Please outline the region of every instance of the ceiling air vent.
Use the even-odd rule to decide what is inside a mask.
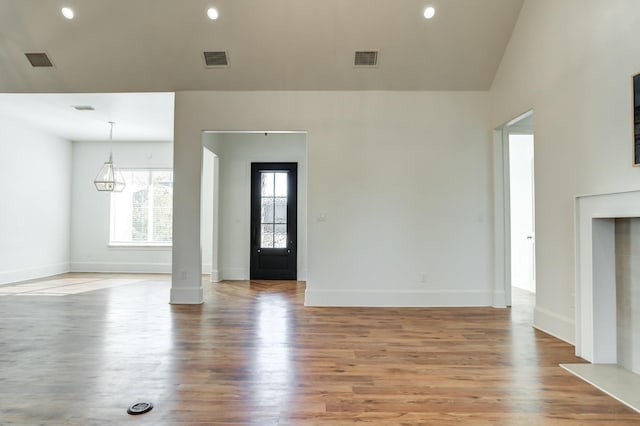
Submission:
[[[354,66],[359,67],[373,67],[377,66],[378,58],[378,51],[356,51],[355,54]]]
[[[25,53],[25,55],[33,67],[53,67],[53,64],[49,58],[46,53]]]
[[[93,106],[89,105],[73,105],[72,107],[77,110],[80,111],[94,111],[95,109]]]
[[[204,57],[205,67],[228,67],[229,65],[228,59],[226,51],[205,51],[203,53]]]

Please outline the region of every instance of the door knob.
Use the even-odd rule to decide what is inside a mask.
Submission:
[[[529,239],[533,239],[533,236],[530,235],[525,238]]]

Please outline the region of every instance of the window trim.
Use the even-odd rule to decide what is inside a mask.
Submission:
[[[122,243],[118,242],[116,243],[110,242],[108,245],[109,248],[114,249],[157,249],[159,250],[172,249],[173,246],[172,243],[150,243],[146,244],[137,242],[133,243]]]

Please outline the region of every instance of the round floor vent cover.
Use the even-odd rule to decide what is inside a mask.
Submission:
[[[153,404],[150,402],[137,402],[129,407],[126,412],[131,415],[136,415],[143,414],[149,411],[153,408]]]

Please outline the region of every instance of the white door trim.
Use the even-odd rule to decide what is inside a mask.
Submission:
[[[497,308],[503,308],[511,304],[511,256],[509,204],[510,200],[509,171],[509,153],[508,138],[506,144],[504,127],[494,130],[493,144],[494,158],[494,285],[493,306]]]
[[[531,128],[517,127],[517,123],[533,114],[533,109],[520,115],[494,130],[493,137],[494,183],[494,278],[493,307],[502,308],[511,305],[511,234],[510,211],[510,182],[509,159],[509,133],[534,133]]]

